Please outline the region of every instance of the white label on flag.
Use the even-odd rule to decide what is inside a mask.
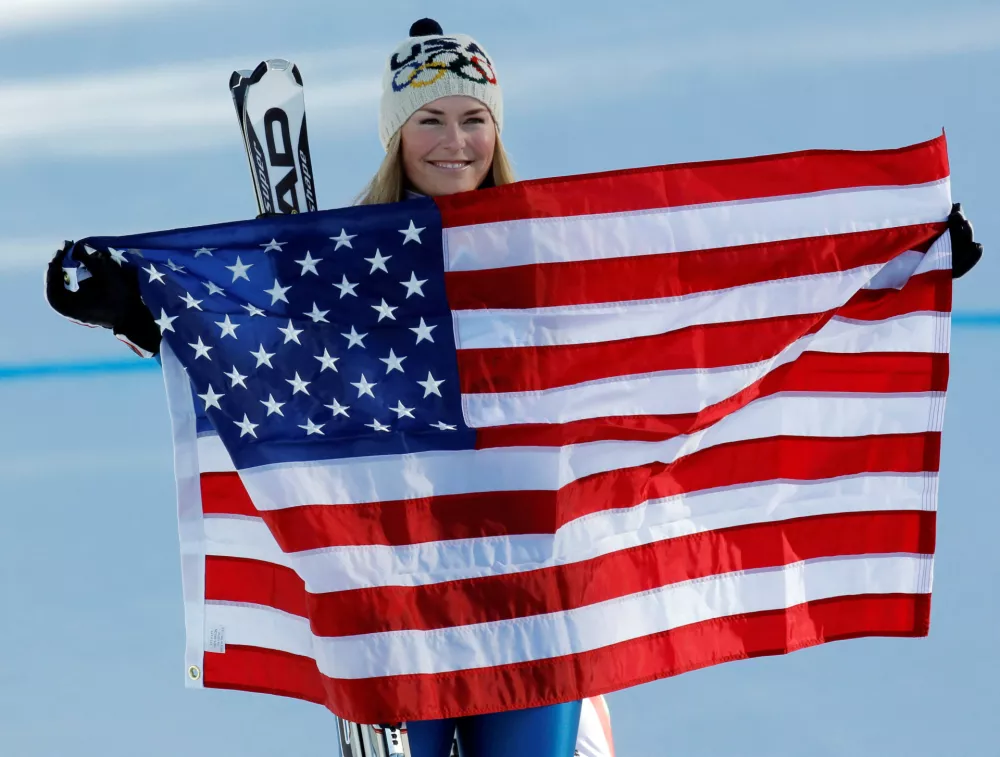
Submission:
[[[208,652],[225,653],[225,627],[221,625],[217,625],[207,629],[205,646],[205,650]]]

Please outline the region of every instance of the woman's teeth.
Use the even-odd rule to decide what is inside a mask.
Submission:
[[[439,168],[451,170],[456,170],[464,168],[468,166],[471,162],[445,162],[433,161],[431,164]]]

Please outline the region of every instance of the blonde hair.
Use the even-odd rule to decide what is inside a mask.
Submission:
[[[390,139],[386,149],[386,155],[375,175],[354,202],[358,205],[368,205],[398,202],[405,198],[406,178],[403,164],[401,130],[397,130]],[[503,145],[499,133],[497,135],[491,169],[493,186],[499,186],[512,183],[516,180],[510,159]]]

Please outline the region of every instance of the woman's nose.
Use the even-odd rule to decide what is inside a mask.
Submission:
[[[458,124],[449,124],[445,126],[445,131],[441,145],[447,149],[461,149],[464,145],[464,134]]]

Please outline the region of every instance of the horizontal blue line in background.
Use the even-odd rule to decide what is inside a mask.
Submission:
[[[133,355],[120,359],[84,360],[38,363],[12,364],[0,364],[0,381],[57,376],[81,376],[117,373],[158,371],[160,367],[158,361],[151,359],[143,359]],[[954,313],[952,317],[953,327],[957,329],[1000,329],[1000,312],[983,312],[981,313]]]

